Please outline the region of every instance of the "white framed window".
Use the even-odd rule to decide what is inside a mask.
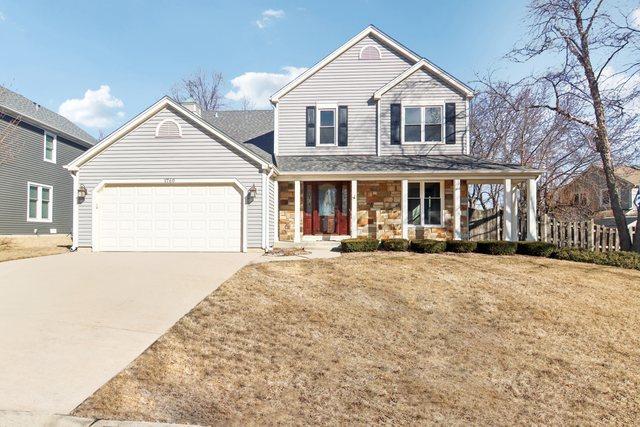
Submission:
[[[407,222],[409,226],[439,227],[443,227],[443,214],[444,200],[443,183],[440,181],[420,181],[418,182],[409,182],[407,196]]]
[[[329,106],[321,105],[316,106],[317,114],[317,121],[318,119],[317,133],[316,137],[319,145],[337,145],[337,105],[331,105]]]
[[[444,110],[443,105],[408,105],[403,107],[401,131],[402,134],[401,139],[402,143],[444,143]]]
[[[173,119],[169,118],[163,120],[157,125],[155,134],[156,138],[178,138],[182,137],[182,131],[181,127],[179,123]]]
[[[57,145],[57,136],[44,130],[44,155],[43,160],[52,163],[56,163]]]
[[[27,221],[34,222],[52,222],[53,206],[53,187],[46,185],[30,182],[28,182],[27,195]]]

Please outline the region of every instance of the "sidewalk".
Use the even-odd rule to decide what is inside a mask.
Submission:
[[[90,418],[84,418],[67,415],[47,414],[34,412],[18,411],[0,411],[0,426],[5,427],[36,427],[40,426],[47,427],[141,427],[185,427],[188,425],[180,424],[154,423],[150,422],[128,421],[101,420]]]

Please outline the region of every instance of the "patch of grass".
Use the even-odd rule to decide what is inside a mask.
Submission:
[[[74,415],[103,418],[202,424],[314,424],[567,425],[636,424],[640,416],[640,372],[637,368],[640,351],[640,272],[533,257],[490,257],[474,254],[371,253],[344,255],[335,259],[258,264],[244,268],[194,308],[151,347],[76,409]]]
[[[68,252],[72,240],[68,236],[50,235],[43,236],[32,236],[10,237],[0,239],[0,262],[28,258],[52,255]]]

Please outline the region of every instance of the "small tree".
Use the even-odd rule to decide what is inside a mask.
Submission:
[[[198,103],[200,107],[203,111],[212,111],[219,110],[222,106],[222,100],[223,96],[221,92],[223,83],[223,74],[216,72],[207,72],[203,70],[198,71],[184,78],[172,88],[171,95],[176,101],[181,102],[191,99]]]
[[[583,127],[586,135],[592,141],[601,161],[622,250],[631,249],[631,241],[620,199],[614,173],[613,144],[615,136],[623,139],[625,132],[635,131],[636,118],[626,109],[639,90],[629,85],[639,69],[638,56],[638,31],[629,25],[628,15],[616,15],[617,11],[606,9],[604,0],[532,0],[529,6],[529,41],[512,52],[512,57],[522,62],[544,55],[556,58],[558,66],[551,67],[542,75],[537,77],[536,81],[544,84],[552,91],[552,101],[531,106],[547,109],[566,119]],[[613,67],[614,63],[621,70],[616,72]],[[575,146],[581,145],[583,141],[577,140]]]
[[[10,163],[15,159],[19,152],[21,146],[16,136],[19,125],[21,121],[20,117],[14,118],[0,114],[0,122],[4,124],[0,129],[0,166],[2,166]]]

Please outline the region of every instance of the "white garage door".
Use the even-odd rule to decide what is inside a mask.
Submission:
[[[97,249],[101,251],[241,251],[241,195],[235,187],[228,185],[205,185],[197,186],[173,185],[137,186],[121,185],[119,186],[106,186],[98,193],[96,217],[99,222],[97,232]]]

